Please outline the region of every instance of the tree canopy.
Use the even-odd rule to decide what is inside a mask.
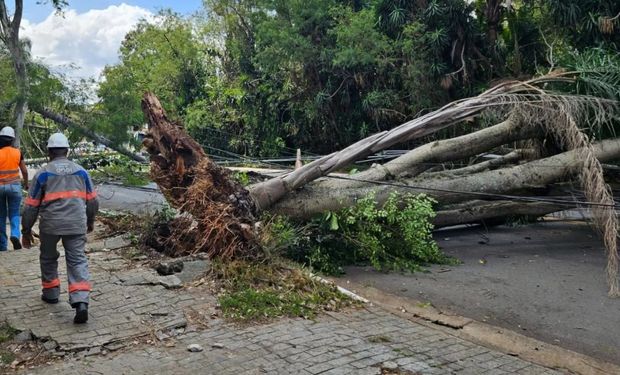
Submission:
[[[613,1],[466,1],[460,0],[430,1],[376,0],[372,1],[326,0],[207,0],[204,18],[183,19],[171,13],[164,14],[156,24],[141,24],[127,36],[122,48],[120,64],[105,70],[105,82],[99,91],[102,106],[129,125],[139,124],[138,93],[148,89],[160,96],[168,109],[184,122],[192,134],[205,145],[251,155],[276,155],[298,147],[316,153],[330,152],[378,130],[385,130],[452,100],[477,93],[500,80],[526,77],[575,64],[576,56],[596,52],[600,58],[615,58],[620,40],[617,15],[620,5]]]
[[[119,51],[119,63],[105,68],[99,83],[95,102],[75,100],[81,88],[68,87],[65,80],[53,77],[41,64],[29,63],[28,77],[39,77],[30,86],[33,107],[44,101],[68,112],[91,128],[118,143],[130,141],[129,131],[145,123],[140,107],[140,98],[145,91],[152,91],[161,99],[168,113],[185,125],[193,136],[213,152],[220,149],[248,155],[283,155],[296,148],[315,153],[331,152],[379,130],[386,130],[453,100],[476,94],[500,81],[525,78],[557,69],[604,70],[590,83],[584,81],[582,88],[606,95],[617,95],[619,83],[620,5],[617,1],[463,0],[205,0],[203,13],[187,18],[165,10],[149,21],[143,20],[126,36]],[[6,121],[16,93],[6,49],[0,49],[0,82],[7,83],[0,95],[0,118]],[[64,0],[49,1],[59,12],[67,4]]]

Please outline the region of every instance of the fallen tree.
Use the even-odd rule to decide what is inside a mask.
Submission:
[[[302,189],[286,196],[271,207],[270,211],[296,218],[308,218],[323,212],[336,210],[351,205],[358,199],[373,191],[379,204],[385,201],[391,192],[396,191],[404,194],[409,193],[430,195],[443,205],[463,202],[482,197],[493,198],[497,195],[503,195],[523,192],[536,187],[545,187],[553,183],[573,177],[583,166],[584,161],[581,157],[582,150],[578,149],[514,166],[493,170],[489,170],[454,178],[413,178],[399,180],[398,184],[373,183],[369,180],[361,181],[357,178],[353,178],[354,182],[366,182],[366,186],[347,186],[337,189],[331,184],[324,186],[320,184],[308,185]],[[596,143],[594,149],[596,157],[603,161],[607,161],[620,159],[620,139],[612,139]],[[344,180],[345,184],[351,180]]]
[[[64,115],[56,113],[49,109],[45,108],[41,108],[34,111],[38,113],[44,118],[51,120],[60,125],[66,128],[71,128],[77,130],[86,137],[94,141],[120,153],[120,154],[124,155],[137,162],[144,162],[148,161],[144,157],[133,152],[121,145],[116,144],[107,138],[93,131],[87,127],[78,123],[70,118]]]
[[[266,210],[296,218],[304,218],[349,206],[372,193],[379,203],[384,202],[392,192],[428,194],[438,201],[436,223],[441,226],[475,222],[515,215],[537,216],[579,205],[569,200],[540,196],[553,183],[579,180],[587,201],[581,204],[592,208],[595,225],[601,229],[608,254],[608,279],[611,295],[618,296],[618,253],[616,245],[617,220],[610,191],[603,179],[602,162],[620,159],[620,140],[612,139],[591,144],[576,124],[603,125],[611,120],[617,111],[616,103],[586,96],[552,94],[540,88],[549,83],[572,83],[577,79],[574,75],[561,73],[524,82],[506,82],[475,97],[456,102],[386,132],[379,133],[292,171],[245,189],[233,181],[225,170],[215,165],[196,142],[190,138],[180,125],[168,120],[158,100],[151,94],[146,94],[142,103],[150,128],[145,144],[151,156],[152,175],[170,202],[181,214],[172,225],[167,245],[176,246],[179,253],[201,251],[216,257],[228,258],[252,254],[255,242],[253,227],[258,212]],[[506,119],[499,124],[460,137],[428,143],[394,160],[349,177],[329,175],[362,158],[399,143],[422,137],[490,110]],[[560,151],[542,158],[534,157],[549,150],[523,150],[522,144],[496,159],[442,172],[427,172],[439,163],[467,162],[481,153],[531,140],[543,139]]]

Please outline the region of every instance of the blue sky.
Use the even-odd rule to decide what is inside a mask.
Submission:
[[[100,79],[103,68],[107,65],[112,65],[118,62],[118,50],[125,35],[142,19],[152,21],[159,10],[170,9],[184,15],[190,15],[202,9],[202,0],[161,0],[157,1],[135,0],[116,1],[110,0],[69,0],[69,6],[64,10],[62,15],[56,15],[49,4],[37,4],[37,0],[24,0],[24,15],[20,36],[30,39],[32,47],[31,53],[33,57],[45,63],[54,70],[62,73],[71,78],[91,78]]]
[[[113,1],[115,0],[69,0],[69,8],[74,9],[80,14],[92,9],[104,9],[112,5],[118,5],[122,3],[138,6],[156,12],[163,8],[170,8],[177,12],[184,14],[191,14],[202,7],[202,0],[159,0],[155,1],[139,0]],[[24,17],[33,22],[40,22],[49,16],[53,9],[50,4],[36,4],[42,0],[24,0]],[[12,2],[8,1],[9,5]]]

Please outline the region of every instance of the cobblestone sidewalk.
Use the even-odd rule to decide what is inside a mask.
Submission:
[[[57,305],[47,305],[40,301],[38,250],[0,253],[0,321],[5,320],[20,330],[31,330],[52,354],[63,358],[38,368],[23,370],[24,374],[290,374],[554,374],[560,373],[452,336],[447,332],[407,320],[373,306],[323,315],[313,321],[301,319],[284,319],[268,324],[241,327],[214,318],[205,326],[188,324],[188,308],[209,310],[216,307],[214,297],[205,293],[200,294],[184,289],[166,289],[169,280],[161,280],[152,270],[130,264],[112,252],[102,251],[89,253],[94,285],[91,306],[91,320],[84,327],[71,324],[73,312],[66,302],[66,293],[61,296],[62,302]],[[198,352],[189,352],[186,347],[191,344],[199,344],[205,350]],[[139,337],[151,337],[153,340],[135,340]]]
[[[135,269],[125,260],[112,252],[89,252],[89,259],[93,285],[90,306],[90,318],[88,324],[83,326],[71,324],[74,312],[69,305],[66,290],[66,270],[63,251],[59,263],[59,276],[62,281],[60,302],[55,305],[49,305],[40,300],[41,288],[38,254],[38,249],[0,252],[0,321],[5,321],[18,330],[30,330],[35,338],[45,342],[45,347],[60,352],[71,352],[106,346],[155,332],[184,327],[186,322],[182,307],[197,303],[193,296],[166,289],[165,285],[171,286],[168,278],[158,277],[153,270],[141,268]]]

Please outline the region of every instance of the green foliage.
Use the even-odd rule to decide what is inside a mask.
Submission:
[[[96,107],[95,128],[110,136],[114,141],[121,142],[127,141],[127,127],[140,127],[144,122],[140,101],[144,92],[151,91],[157,95],[172,118],[180,118],[190,104],[202,97],[205,74],[204,56],[201,50],[201,46],[192,24],[175,14],[165,12],[159,14],[158,23],[141,22],[126,35],[120,49],[120,64],[113,66],[107,66],[103,73],[104,79],[99,86],[98,95],[101,99]]]
[[[17,330],[5,323],[1,323],[3,324],[0,324],[0,343],[6,342],[12,340],[12,339],[18,332]]]
[[[378,207],[373,195],[358,200],[357,204],[336,213],[327,213],[324,217],[321,227],[325,232],[308,256],[312,266],[326,272],[333,272],[332,263],[341,263],[345,261],[352,263],[368,263],[378,270],[399,270],[404,269],[412,271],[419,270],[421,265],[433,263],[443,263],[450,261],[440,251],[432,236],[433,200],[423,195],[414,196],[410,195],[402,196],[392,193],[383,207]]]
[[[9,365],[14,361],[16,357],[15,354],[10,351],[0,350],[0,364]]]
[[[265,223],[260,232],[259,242],[264,252],[269,256],[277,256],[283,254],[290,249],[294,249],[302,245],[302,237],[304,234],[304,230],[294,225],[284,217],[278,215],[271,217],[264,215],[261,222]]]
[[[131,160],[124,156],[116,155],[115,156],[103,154],[83,158],[77,161],[85,168],[90,171],[91,177],[96,181],[103,181],[108,182],[112,181],[121,183],[130,186],[142,186],[147,185],[150,181],[148,172],[149,166]]]
[[[241,171],[237,171],[233,173],[232,177],[239,183],[243,186],[247,186],[251,184],[250,178],[247,172]]]
[[[0,326],[0,344],[8,342],[12,340],[15,335],[19,332],[7,324],[3,322]],[[0,365],[8,365],[12,363],[15,359],[15,354],[8,350],[2,350],[0,347]]]
[[[217,262],[213,264],[212,271],[214,275],[222,284],[224,291],[218,298],[224,317],[235,321],[267,320],[283,316],[310,318],[314,317],[317,312],[325,310],[335,310],[353,303],[347,297],[339,292],[335,286],[313,279],[307,272],[295,266],[272,259],[269,263],[253,263],[242,261],[236,261],[224,263]]]
[[[161,12],[155,21],[142,21],[126,35],[119,52],[120,63],[105,68],[97,93],[92,93],[93,80],[73,82],[32,61],[28,62],[30,108],[48,107],[69,115],[118,143],[135,143],[129,132],[145,123],[139,102],[145,90],[156,93],[171,118],[183,123],[191,135],[206,147],[253,156],[275,156],[297,148],[321,154],[340,149],[369,134],[391,128],[447,102],[478,93],[500,79],[523,78],[558,68],[587,70],[594,64],[606,69],[583,75],[579,91],[596,95],[617,96],[617,52],[620,47],[620,19],[613,18],[620,12],[618,0],[518,0],[507,2],[496,0],[430,0],[426,1],[394,0],[351,1],[337,0],[205,0],[203,17],[186,18],[170,12]],[[0,122],[12,123],[17,90],[11,58],[5,47],[0,46]],[[26,141],[26,148],[37,151],[42,134],[36,134]],[[35,115],[26,121],[54,129]],[[65,5],[65,1],[51,1],[58,11]]]
[[[378,270],[420,270],[422,266],[433,263],[449,263],[454,261],[441,252],[432,237],[433,200],[424,195],[415,196],[411,195],[399,196],[394,192],[382,207],[378,207],[373,194],[361,199],[355,205],[337,212],[329,212],[307,225],[298,227],[280,217],[275,218],[263,229],[263,246],[282,252],[288,257],[306,264],[317,270],[327,274],[342,274],[342,267],[351,264],[369,264]]]
[[[160,210],[158,210],[155,216],[157,221],[160,222],[165,223],[169,222],[174,219],[177,214],[176,210],[170,206],[166,201],[162,206]]]
[[[572,51],[562,57],[562,65],[566,68],[575,71],[584,72],[579,76],[579,80],[575,86],[576,90],[575,94],[591,95],[614,100],[620,100],[620,52],[601,48],[590,48],[580,52]]]

